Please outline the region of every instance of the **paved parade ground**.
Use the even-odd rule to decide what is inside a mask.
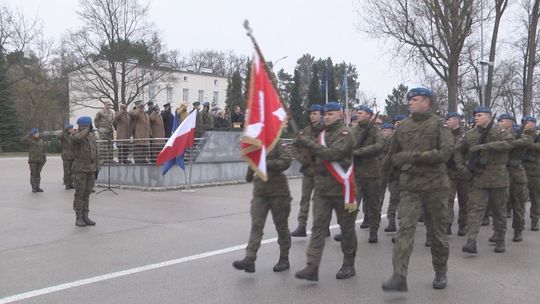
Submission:
[[[106,192],[90,197],[90,217],[98,223],[96,227],[76,227],[72,203],[74,190],[64,190],[62,183],[62,165],[59,157],[49,157],[42,173],[42,193],[31,193],[28,165],[25,158],[0,158],[0,303],[199,303],[311,303],[538,303],[540,291],[540,232],[531,232],[528,211],[523,243],[511,242],[512,231],[510,219],[508,223],[506,253],[496,254],[487,240],[492,228],[482,227],[478,240],[478,256],[468,256],[460,251],[466,237],[451,236],[448,269],[448,287],[444,290],[435,290],[430,286],[434,275],[429,248],[424,247],[425,227],[419,223],[408,275],[409,292],[402,294],[384,294],[379,285],[392,274],[392,234],[382,232],[387,220],[382,220],[378,244],[368,244],[368,231],[357,227],[359,245],[355,264],[357,276],[347,280],[336,280],[335,275],[342,262],[341,245],[328,237],[319,274],[319,283],[296,280],[293,274],[305,266],[308,238],[293,238],[290,255],[291,269],[282,273],[271,272],[279,254],[273,222],[268,218],[263,244],[259,252],[255,274],[250,274],[233,269],[232,261],[243,257],[250,227],[249,205],[252,184],[198,188],[191,194],[180,191],[148,192],[132,190],[116,190],[119,196]],[[289,223],[291,231],[296,228],[300,194],[300,178],[289,181],[294,201]],[[333,219],[332,234],[339,232]],[[386,212],[388,197],[382,211]]]

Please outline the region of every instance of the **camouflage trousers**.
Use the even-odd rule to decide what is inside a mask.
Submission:
[[[449,216],[450,224],[452,224],[454,220],[454,205],[456,194],[457,194],[459,208],[458,219],[458,226],[467,226],[468,208],[468,201],[469,181],[465,180],[451,179],[450,182],[450,189],[448,199]]]
[[[325,243],[325,239],[332,216],[332,210],[335,210],[341,230],[342,237],[341,246],[344,256],[343,265],[354,265],[357,248],[357,240],[355,228],[355,222],[358,211],[349,212],[345,209],[343,196],[322,196],[316,189],[313,199],[313,224],[312,233],[307,251],[307,264],[319,267]]]
[[[278,242],[280,249],[280,256],[284,257],[288,257],[289,251],[291,244],[291,239],[290,232],[288,228],[288,218],[290,213],[292,197],[286,196],[279,196],[271,197],[255,196],[251,201],[251,206],[250,210],[251,218],[251,228],[249,240],[246,250],[246,256],[255,260],[260,247],[264,228],[268,213],[270,210],[278,236]]]
[[[364,213],[368,215],[370,227],[370,232],[377,232],[379,228],[381,217],[381,212],[382,204],[380,192],[381,183],[379,178],[355,178],[355,187],[356,201],[358,202],[362,201],[365,207]]]
[[[525,210],[525,206],[527,199],[528,195],[527,184],[511,183],[509,190],[509,202],[513,211],[512,220],[512,228],[516,231],[524,231],[525,221],[524,216]]]
[[[536,220],[537,222],[540,217],[540,177],[534,176],[527,176],[528,180],[528,184],[529,196],[531,204],[530,209],[530,216],[531,220]]]
[[[430,230],[432,262],[435,272],[440,273],[446,273],[449,250],[448,237],[446,233],[446,229],[449,222],[448,217],[448,208],[447,204],[448,190],[435,190],[428,192],[418,192],[400,191],[400,197],[398,211],[399,227],[393,249],[393,263],[394,273],[406,277],[408,268],[409,260],[412,253],[414,242],[414,237],[419,216],[423,210],[426,219],[429,219],[430,224],[428,228]]]
[[[29,162],[30,174],[30,180],[31,186],[33,190],[37,189],[40,185],[40,181],[41,179],[40,174],[45,163],[46,162]]]
[[[399,196],[399,189],[398,180],[393,180],[388,183],[389,196],[390,195],[389,199],[389,203],[387,211],[387,217],[389,220],[391,219],[395,220],[398,207],[400,199]]]
[[[495,237],[503,241],[506,229],[506,207],[508,196],[508,187],[496,188],[479,188],[471,187],[469,193],[468,227],[467,226],[469,240],[476,240],[484,214],[488,205],[494,222]]]
[[[308,176],[304,175],[302,178],[302,192],[300,204],[300,209],[297,217],[299,226],[306,226],[307,221],[309,213],[310,205],[311,198],[314,186],[314,176]]]
[[[73,204],[73,208],[76,213],[84,212],[89,210],[89,197],[91,192],[94,187],[95,177],[95,172],[73,172],[72,174],[74,183],[75,191]]]
[[[72,159],[70,160],[63,160],[63,181],[64,185],[68,186],[73,185],[73,182],[71,168],[74,160]]]

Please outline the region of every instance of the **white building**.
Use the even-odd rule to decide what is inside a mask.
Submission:
[[[207,101],[211,103],[211,108],[216,107],[224,109],[225,105],[227,82],[227,77],[214,75],[210,69],[204,69],[199,73],[191,71],[186,68],[169,72],[166,76],[160,78],[155,82],[148,85],[138,94],[136,100],[143,100],[145,103],[151,101],[162,109],[165,103],[171,103],[173,110],[183,103],[188,103],[191,110],[191,103],[198,101],[202,102]],[[99,110],[103,108],[103,104],[96,98],[90,98],[84,97],[89,95],[94,96],[99,96],[92,87],[92,94],[85,93],[86,89],[91,90],[86,84],[91,82],[87,75],[83,76],[83,70],[78,70],[68,74],[69,82],[69,104],[70,122],[74,125],[78,117],[83,116],[89,116],[93,118]],[[130,104],[127,109],[131,109],[133,104]]]

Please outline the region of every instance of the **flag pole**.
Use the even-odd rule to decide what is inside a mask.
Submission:
[[[250,27],[248,19],[245,19],[243,25],[246,31],[246,35],[250,38],[258,55],[261,59],[266,72],[270,76],[272,74],[267,65],[263,55],[255,38],[253,35],[253,29]],[[294,133],[298,133],[299,131],[298,126],[293,117],[289,107],[280,100],[283,107],[287,113],[289,117],[288,121],[291,128]],[[279,93],[279,91],[274,82],[271,81],[273,86],[275,90]]]

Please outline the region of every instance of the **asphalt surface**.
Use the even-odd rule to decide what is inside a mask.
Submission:
[[[425,227],[419,223],[408,275],[409,292],[402,294],[384,294],[379,285],[392,274],[392,234],[380,232],[378,244],[367,244],[368,232],[357,227],[359,243],[356,264],[357,276],[347,280],[335,280],[335,274],[342,264],[340,244],[328,238],[319,273],[319,282],[313,283],[294,279],[294,273],[305,266],[308,238],[294,238],[290,254],[291,270],[281,273],[272,273],[272,267],[277,261],[279,252],[272,220],[267,221],[264,239],[270,239],[260,249],[254,275],[232,269],[232,261],[243,257],[250,227],[249,204],[252,186],[248,184],[197,188],[192,194],[180,191],[158,192],[145,192],[133,190],[116,190],[119,196],[107,191],[90,197],[91,218],[97,222],[96,227],[74,227],[75,216],[72,210],[73,190],[65,190],[62,184],[61,159],[49,158],[42,172],[42,187],[45,193],[30,193],[28,165],[25,158],[0,158],[0,303],[273,303],[534,303],[538,303],[540,274],[540,232],[525,231],[523,243],[511,242],[511,221],[508,222],[506,253],[496,254],[487,240],[492,230],[482,226],[477,256],[467,256],[460,251],[465,239],[454,235],[450,236],[450,252],[447,290],[432,290],[431,285],[433,274],[430,252],[424,245]],[[293,207],[289,221],[291,230],[295,229],[300,195],[300,179],[289,181],[293,197]],[[332,234],[339,232],[339,228],[332,228]],[[384,218],[380,227],[387,226]],[[531,226],[527,216],[527,230]]]

